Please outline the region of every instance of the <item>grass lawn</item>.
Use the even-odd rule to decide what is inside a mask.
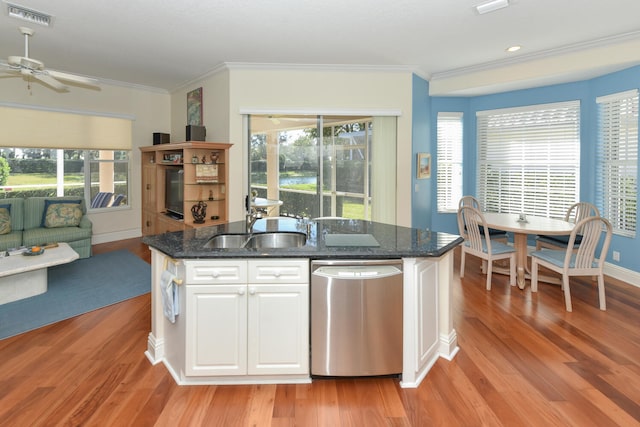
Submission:
[[[342,217],[346,218],[355,219],[364,219],[364,206],[362,202],[350,202],[348,197],[343,203],[342,210]],[[316,184],[291,184],[289,185],[284,185],[280,188],[294,189],[297,190],[316,192]],[[326,195],[330,195],[327,192]],[[369,216],[370,218],[370,211]]]
[[[8,178],[6,186],[10,187],[15,186],[28,186],[32,185],[36,186],[40,186],[44,184],[56,185],[56,175],[43,173],[33,173],[23,174],[17,173],[19,174],[10,174]],[[80,174],[67,174],[64,178],[65,183],[84,183],[84,176]]]

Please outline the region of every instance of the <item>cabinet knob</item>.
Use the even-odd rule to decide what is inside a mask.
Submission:
[[[245,288],[243,287],[238,289],[238,294],[240,295],[244,295],[245,293]]]
[[[151,184],[148,183],[146,186],[146,189],[149,190],[151,189]]]
[[[255,295],[256,293],[256,288],[253,287],[249,289],[249,294],[251,295]]]

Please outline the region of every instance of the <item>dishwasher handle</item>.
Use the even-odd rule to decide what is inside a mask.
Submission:
[[[319,276],[344,280],[357,280],[381,278],[402,274],[402,270],[392,265],[372,265],[368,266],[325,266],[317,268],[312,274],[318,276]]]

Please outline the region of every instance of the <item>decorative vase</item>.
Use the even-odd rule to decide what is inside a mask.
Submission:
[[[192,214],[194,219],[194,223],[197,224],[201,224],[205,222],[207,204],[202,201],[199,201],[198,203],[192,206],[191,211]]]

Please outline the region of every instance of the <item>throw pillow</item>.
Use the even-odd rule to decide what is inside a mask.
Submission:
[[[11,232],[11,220],[10,211],[11,205],[7,204],[5,205],[0,205],[0,235],[7,234]]]
[[[45,208],[43,216],[42,226],[49,228],[53,228],[78,226],[82,218],[83,214],[81,207],[81,201],[77,200],[45,200]]]

